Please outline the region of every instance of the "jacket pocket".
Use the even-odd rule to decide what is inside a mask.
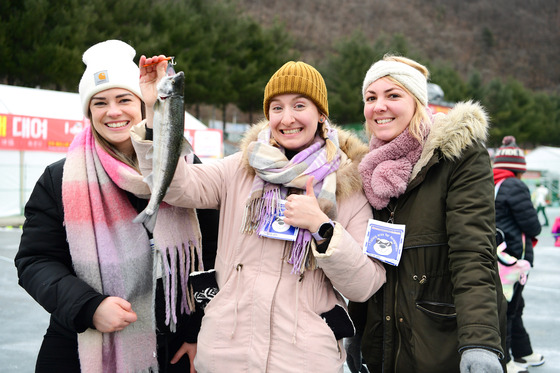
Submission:
[[[454,304],[442,303],[430,301],[416,301],[416,308],[423,312],[429,316],[440,319],[453,319],[457,317],[456,309]]]
[[[454,304],[434,301],[416,301],[416,306],[417,312],[411,324],[415,326],[411,330],[411,337],[412,355],[415,362],[417,372],[435,372],[434,367],[439,367],[439,371],[446,372],[453,371],[452,367],[458,367],[460,355],[458,354],[457,319],[456,309]]]

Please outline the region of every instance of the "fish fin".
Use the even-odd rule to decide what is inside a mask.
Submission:
[[[146,210],[148,209],[146,208],[133,219],[134,224],[135,223],[142,223],[145,227],[146,229],[150,231],[150,233],[153,233],[155,227],[159,205],[153,212],[152,214],[148,214]]]
[[[162,106],[162,101],[158,94],[158,97],[153,106],[154,112],[158,112],[160,108],[161,104]],[[163,80],[163,78],[161,82],[160,80],[160,84]],[[158,84],[159,86],[159,83]]]
[[[181,156],[187,156],[195,152],[194,151],[192,147],[192,146],[186,138],[183,138],[182,144],[181,147]]]

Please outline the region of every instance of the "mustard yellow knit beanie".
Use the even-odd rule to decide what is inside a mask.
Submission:
[[[269,103],[273,97],[281,94],[292,93],[297,93],[305,95],[316,104],[320,112],[328,116],[329,114],[328,110],[327,89],[323,77],[315,68],[310,65],[300,61],[289,61],[282,66],[270,79],[265,88],[263,107],[266,118],[269,119]]]

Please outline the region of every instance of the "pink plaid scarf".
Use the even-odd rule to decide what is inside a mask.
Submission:
[[[137,321],[121,331],[112,333],[101,333],[91,328],[78,335],[79,356],[82,372],[130,372],[157,371],[154,301],[155,297],[155,256],[159,256],[163,264],[164,284],[166,303],[166,323],[174,331],[177,320],[175,312],[179,282],[181,289],[181,312],[189,313],[194,308],[191,295],[187,289],[188,272],[202,269],[201,236],[195,210],[162,205],[154,232],[155,250],[152,250],[147,232],[142,225],[131,223],[138,213],[129,202],[125,190],[139,197],[149,198],[150,190],[136,171],[113,157],[94,141],[91,128],[87,128],[78,134],[70,146],[64,168],[62,189],[66,231],[74,268],[78,277],[100,293],[123,298],[130,302],[138,317]],[[199,268],[194,268],[194,262],[199,262]]]

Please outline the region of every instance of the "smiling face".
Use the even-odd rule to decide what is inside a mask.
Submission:
[[[403,132],[408,126],[414,115],[416,106],[413,96],[405,90],[386,78],[380,78],[371,84],[365,92],[364,115],[368,129],[372,132],[375,137],[379,139],[387,142],[391,141]]]
[[[322,117],[316,105],[309,99],[305,96],[298,94],[281,94],[272,98],[269,105],[269,121],[272,137],[285,149],[298,152],[306,148],[313,143],[318,126],[319,121]]]
[[[141,107],[141,100],[135,95],[126,89],[118,88],[112,88],[100,92],[96,94],[91,98],[89,106],[92,124],[96,131],[106,140],[121,152],[128,155],[133,153],[133,150],[129,131],[130,127],[138,123],[142,120]]]

